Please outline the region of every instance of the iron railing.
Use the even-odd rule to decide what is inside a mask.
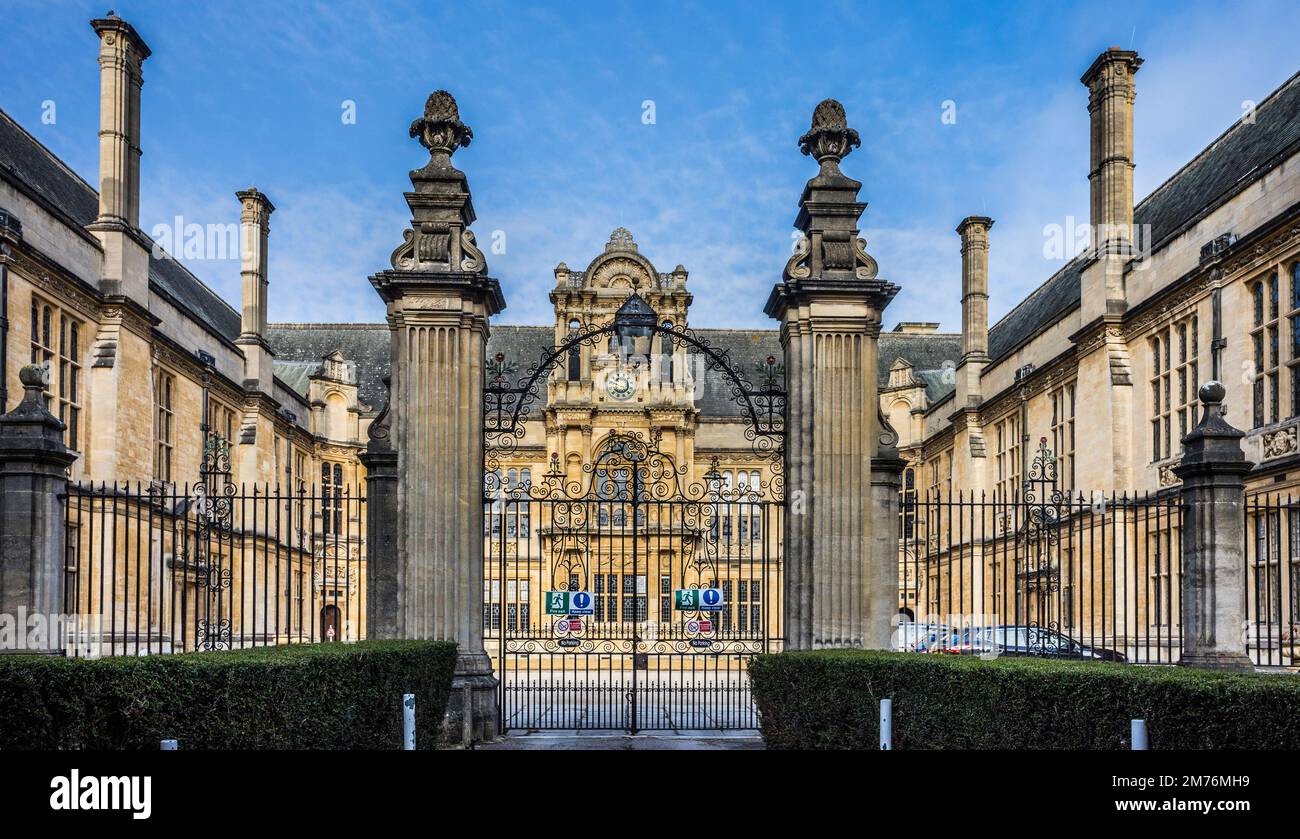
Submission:
[[[904,494],[900,508],[900,610],[917,624],[900,632],[897,645],[905,649],[1095,658],[1146,663],[1176,663],[1181,643],[1179,565],[1182,510],[1178,495],[1086,494],[1052,490],[1044,494],[1033,492],[986,495]]]
[[[1248,654],[1259,665],[1294,667],[1300,665],[1300,499],[1288,494],[1267,491],[1250,493],[1247,498],[1243,579],[1246,601],[1246,620],[1243,629]]]
[[[1031,492],[1008,494],[903,494],[900,506],[900,610],[904,624],[894,637],[897,648],[931,652],[990,653],[1118,660],[1144,664],[1175,664],[1181,655],[1181,592],[1183,504],[1177,491],[1154,494]],[[1240,631],[1249,655],[1258,666],[1300,667],[1300,499],[1274,493],[1250,493],[1245,499],[1244,589],[1246,618]]]
[[[365,499],[357,488],[342,486],[286,488],[262,485],[244,486],[210,480],[196,484],[132,483],[69,484],[66,491],[64,612],[78,617],[80,627],[93,627],[94,638],[80,638],[77,649],[105,655],[137,655],[240,648],[278,644],[357,640],[365,637]]]

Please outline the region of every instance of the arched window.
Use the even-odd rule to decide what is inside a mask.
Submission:
[[[348,423],[347,400],[342,394],[334,393],[328,396],[326,402],[326,436],[333,440],[342,440],[351,439],[348,430]]]
[[[890,424],[898,436],[900,445],[910,441],[910,404],[904,400],[897,400],[891,405],[888,418]]]
[[[340,535],[343,529],[343,506],[344,502],[342,464],[323,462],[321,468],[322,531],[327,534]]]

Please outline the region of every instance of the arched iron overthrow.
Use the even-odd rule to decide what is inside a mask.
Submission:
[[[501,459],[513,453],[525,433],[525,424],[551,371],[560,365],[570,350],[584,346],[597,346],[601,340],[617,335],[619,324],[613,320],[604,325],[577,329],[558,347],[547,350],[515,380],[510,378],[519,370],[514,361],[500,356],[489,360],[484,391],[484,437],[487,473],[491,475]],[[770,497],[779,498],[783,491],[782,461],[786,394],[781,382],[782,369],[771,356],[760,373],[763,377],[757,387],[733,364],[728,350],[714,347],[691,329],[669,323],[646,325],[648,331],[658,334],[674,347],[687,347],[698,351],[705,358],[705,369],[721,373],[726,380],[730,399],[742,409],[746,436],[755,452],[766,457],[773,478],[766,489]]]

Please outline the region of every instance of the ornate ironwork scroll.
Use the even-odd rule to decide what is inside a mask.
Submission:
[[[213,371],[209,363],[201,373],[203,419],[201,429],[203,448],[200,469],[200,481],[193,487],[192,512],[195,517],[195,554],[194,577],[197,588],[195,638],[197,649],[205,651],[231,649],[232,627],[230,617],[225,614],[223,596],[231,587],[231,569],[224,565],[221,548],[222,538],[231,532],[236,487],[231,479],[232,468],[230,442],[215,431],[210,413],[210,388]]]
[[[759,371],[761,378],[758,387],[732,362],[729,350],[716,348],[690,328],[665,322],[644,327],[675,348],[682,347],[698,351],[704,359],[706,370],[718,372],[724,377],[729,399],[740,408],[746,425],[745,435],[755,452],[765,458],[773,477],[767,490],[769,497],[780,498],[783,492],[783,451],[786,393],[782,385],[784,369],[771,355]],[[584,346],[595,347],[603,340],[616,335],[620,325],[615,319],[605,324],[574,329],[558,347],[546,350],[515,379],[518,364],[501,354],[489,360],[484,391],[484,440],[487,459],[487,473],[491,474],[502,458],[510,457],[524,436],[525,427],[545,383],[570,350]]]
[[[1046,437],[1041,437],[1038,448],[1033,452],[1023,484],[1023,519],[1018,536],[1024,547],[1018,573],[1019,583],[1027,599],[1032,598],[1036,605],[1029,613],[1028,644],[1031,649],[1040,654],[1053,643],[1049,634],[1033,631],[1035,627],[1055,632],[1060,630],[1059,616],[1052,614],[1053,595],[1060,591],[1060,552],[1059,531],[1068,513],[1067,493],[1057,486],[1058,477],[1057,458],[1048,445]]]

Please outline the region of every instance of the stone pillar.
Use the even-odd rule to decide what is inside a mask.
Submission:
[[[431,152],[428,165],[409,174],[415,191],[405,194],[414,220],[391,258],[392,268],[370,278],[386,305],[393,343],[391,399],[392,441],[398,451],[397,604],[396,625],[400,637],[454,640],[459,646],[459,658],[448,715],[449,728],[459,740],[464,687],[471,687],[474,738],[493,738],[498,728],[496,680],[484,649],[482,628],[484,452],[482,430],[484,368],[490,317],[506,306],[497,281],[487,276],[486,262],[469,228],[475,217],[465,175],[451,165],[451,154],[471,141],[472,131],[460,121],[455,100],[444,90],[430,95],[422,118],[413,122],[410,132]]]
[[[804,234],[767,302],[766,313],[780,321],[786,368],[787,406],[785,465],[788,510],[785,519],[785,641],[787,650],[836,647],[887,648],[897,607],[897,490],[900,465],[892,448],[897,439],[879,414],[877,373],[877,347],[882,312],[899,288],[877,277],[877,266],[858,234],[858,220],[866,205],[856,200],[862,184],[843,175],[838,162],[861,143],[857,132],[847,126],[843,107],[832,99],[817,105],[810,130],[799,140],[802,152],[817,159],[820,172],[805,185],[795,226]]]
[[[398,620],[398,454],[391,444],[390,401],[386,403],[380,414],[369,426],[367,450],[358,457],[366,470],[367,495],[366,500],[366,535],[367,585],[366,636],[371,639],[394,639],[402,637]],[[385,378],[385,385],[391,388],[391,378]]]
[[[1241,443],[1244,434],[1224,421],[1221,408],[1226,388],[1215,380],[1201,386],[1199,394],[1204,410],[1200,422],[1183,438],[1184,456],[1174,472],[1182,481],[1181,493],[1185,512],[1181,543],[1181,625],[1183,638],[1180,665],[1245,672],[1254,670],[1246,651],[1244,558],[1245,520],[1244,477],[1254,465],[1246,460]]]
[[[0,417],[0,615],[15,621],[14,631],[25,635],[19,649],[0,649],[0,653],[16,652],[61,654],[64,648],[62,633],[45,631],[33,649],[26,640],[27,629],[40,619],[50,631],[58,627],[48,619],[63,613],[65,563],[64,540],[64,501],[60,498],[66,487],[65,471],[77,458],[63,445],[63,424],[45,409],[43,393],[47,374],[43,367],[28,364],[19,373],[24,392],[21,402],[10,412]]]
[[[907,465],[891,442],[897,443],[897,436],[886,429],[871,463],[870,505],[873,512],[871,553],[866,578],[868,597],[863,643],[867,649],[892,649],[896,617],[903,603],[899,591],[899,554],[898,523],[902,473]]]

